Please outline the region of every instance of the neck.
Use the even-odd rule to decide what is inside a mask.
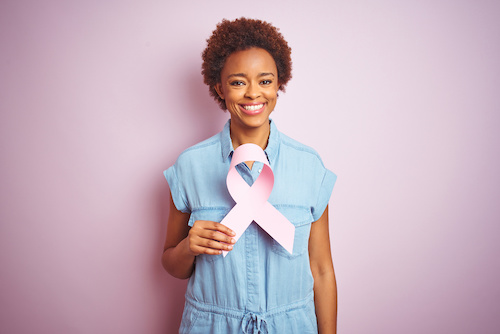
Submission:
[[[242,128],[231,122],[230,129],[232,143],[234,149],[244,144],[251,143],[258,145],[264,150],[267,146],[270,133],[270,126],[269,121],[262,126],[257,128]]]

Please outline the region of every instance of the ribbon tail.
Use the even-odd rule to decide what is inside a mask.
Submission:
[[[234,237],[236,243],[238,240],[248,227],[253,220],[251,217],[251,213],[248,206],[241,204],[236,204],[223,219],[220,223],[226,226],[235,232],[236,235]],[[224,257],[227,255],[228,251],[222,251]]]
[[[295,226],[279,211],[268,202],[266,202],[262,207],[255,220],[259,226],[265,230],[269,235],[279,243],[291,254],[293,253],[294,236],[295,232]]]

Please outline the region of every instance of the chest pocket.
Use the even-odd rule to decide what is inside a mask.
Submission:
[[[225,208],[212,207],[210,208],[204,208],[198,209],[192,212],[189,219],[188,224],[191,228],[194,225],[195,221],[200,220],[213,221],[217,222],[221,222],[222,220],[229,211]]]
[[[275,253],[289,259],[293,259],[302,255],[308,251],[308,245],[311,226],[313,219],[312,215],[309,209],[305,207],[280,205],[274,205],[295,227],[295,231],[293,253],[291,254],[276,241],[273,238],[271,250]]]
[[[309,208],[296,206],[282,205],[274,205],[295,227],[294,244],[292,255],[277,242],[273,238],[271,246],[271,251],[285,258],[292,259],[299,257],[308,251],[308,246],[311,224],[313,222],[313,218]],[[196,220],[206,220],[210,221],[221,222],[229,210],[222,208],[204,208],[192,212],[188,223],[191,228]],[[200,261],[201,260],[212,262],[222,259],[223,255],[213,255],[202,254],[198,255]]]

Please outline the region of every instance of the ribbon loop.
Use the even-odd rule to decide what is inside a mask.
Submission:
[[[236,204],[224,218],[221,223],[230,228],[236,233],[235,238],[236,242],[253,220],[290,253],[293,253],[293,247],[295,227],[290,221],[268,202],[274,183],[274,175],[264,152],[258,145],[252,144],[245,144],[238,147],[233,153],[231,162],[226,181],[229,194],[235,200]],[[245,161],[258,161],[264,164],[261,172],[251,187],[249,186],[238,173],[235,167],[240,163]],[[226,256],[228,252],[223,250],[223,255]]]

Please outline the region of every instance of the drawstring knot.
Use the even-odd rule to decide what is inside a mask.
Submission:
[[[244,317],[242,323],[242,329],[245,334],[254,334],[267,333],[267,323],[265,319],[265,318],[258,314],[251,313],[247,313]]]

